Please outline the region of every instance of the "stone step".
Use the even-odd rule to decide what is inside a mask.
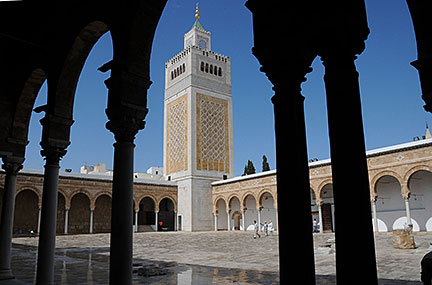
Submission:
[[[138,232],[155,232],[155,231],[151,225],[138,225]]]

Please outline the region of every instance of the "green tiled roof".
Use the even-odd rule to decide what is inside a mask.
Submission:
[[[205,31],[204,27],[202,25],[199,21],[198,18],[193,25],[193,27],[191,28],[195,28]]]

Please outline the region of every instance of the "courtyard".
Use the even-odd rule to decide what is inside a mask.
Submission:
[[[278,284],[278,239],[277,235],[253,239],[251,232],[235,231],[221,231],[217,232],[169,232],[135,233],[133,246],[134,262],[134,284]],[[55,263],[55,284],[108,284],[110,234],[93,234],[91,235],[65,235],[57,237]],[[422,256],[431,250],[432,233],[426,232],[415,233],[416,249],[393,249],[391,233],[380,233],[376,235],[376,251],[380,284],[420,284],[420,263]],[[34,284],[38,237],[34,238],[13,238],[12,266],[16,279],[11,281],[0,281],[0,284]],[[335,284],[335,253],[334,234],[314,234],[317,284]],[[361,266],[356,258],[356,245],[352,244],[353,266],[359,266],[359,274],[361,274]],[[300,257],[293,256],[293,262]]]

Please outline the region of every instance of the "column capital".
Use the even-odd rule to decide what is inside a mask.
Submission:
[[[23,168],[23,164],[22,164],[24,160],[23,158],[7,156],[6,155],[3,159],[2,169],[4,169],[6,173],[7,174],[11,174],[15,175]]]
[[[327,52],[322,54],[321,57],[322,62],[325,68],[325,73],[332,72],[340,73],[340,71],[341,67],[345,69],[352,69],[356,71],[355,67],[354,62],[357,58],[356,53],[348,51],[333,51],[331,52]]]
[[[41,147],[42,147],[41,154],[44,157],[48,164],[58,164],[59,160],[66,154],[66,150],[70,143],[70,128],[73,124],[75,122],[71,119],[48,113],[47,112],[40,122],[43,128],[42,131],[42,139],[40,143]],[[48,112],[46,108],[41,111]]]
[[[409,199],[409,198],[411,194],[411,192],[409,188],[407,183],[403,182],[402,184],[401,182],[401,191],[402,195],[404,198],[405,199]],[[408,198],[405,198],[406,197]]]
[[[128,107],[119,107],[121,108],[113,109],[107,108],[106,113],[109,120],[106,124],[106,128],[113,133],[115,138],[117,142],[133,142],[138,131],[144,129],[145,125],[144,118],[148,112],[148,108]]]
[[[40,152],[43,157],[45,157],[46,163],[48,165],[58,165],[60,160],[66,153],[66,148],[67,146],[64,147],[52,142],[54,141],[50,140],[48,141],[49,142],[43,141],[39,144],[42,146],[42,150]],[[68,144],[66,145],[69,145],[69,141]]]

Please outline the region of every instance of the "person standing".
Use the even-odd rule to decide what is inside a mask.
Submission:
[[[270,220],[268,225],[268,229],[271,235],[273,235],[273,232],[274,230],[272,221]]]
[[[260,226],[256,221],[255,219],[254,222],[254,226],[255,232],[253,237],[254,237],[255,240],[258,235],[258,239],[259,238],[261,237],[259,233],[259,230]]]

